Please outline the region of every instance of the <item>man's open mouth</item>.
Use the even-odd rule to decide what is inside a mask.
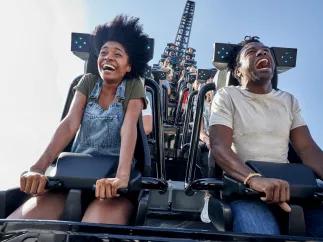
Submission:
[[[115,67],[109,64],[104,64],[103,66],[103,70],[106,71],[114,71],[117,69]]]
[[[257,70],[264,69],[266,69],[271,68],[271,64],[268,59],[264,58],[262,59],[261,59],[257,61],[255,66]]]

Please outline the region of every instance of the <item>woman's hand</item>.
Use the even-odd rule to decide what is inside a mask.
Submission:
[[[121,196],[116,192],[121,188],[127,188],[128,186],[129,179],[124,179],[116,177],[117,178],[106,178],[100,179],[96,181],[96,185],[95,194],[96,198],[100,199],[104,199],[117,197]]]
[[[40,195],[44,193],[45,191],[45,187],[47,183],[47,179],[46,176],[38,172],[30,171],[26,171],[28,172],[23,173],[20,178],[20,190],[28,194],[36,195]]]

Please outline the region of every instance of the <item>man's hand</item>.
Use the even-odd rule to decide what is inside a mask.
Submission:
[[[20,176],[20,190],[28,194],[36,195],[40,195],[44,193],[45,192],[45,188],[47,181],[47,180],[46,176],[40,173],[31,171],[29,171]]]
[[[117,192],[118,189],[123,188],[127,188],[128,186],[128,180],[126,179],[122,179],[115,177],[117,178],[106,178],[100,179],[96,181],[96,185],[95,194],[96,198],[100,199],[104,199],[118,197],[120,196]]]
[[[250,188],[255,190],[259,192],[265,193],[265,197],[260,198],[269,203],[278,203],[278,204],[284,211],[288,212],[292,211],[291,210],[290,206],[286,203],[288,202],[290,198],[290,194],[289,183],[286,181],[278,179],[261,177],[254,177],[250,178],[247,184],[248,184]]]

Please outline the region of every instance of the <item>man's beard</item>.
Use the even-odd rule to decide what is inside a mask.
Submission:
[[[253,83],[258,86],[261,86],[267,83],[272,81],[274,75],[273,74],[269,75],[269,74],[265,76],[259,76],[259,74],[253,73],[252,72],[251,79],[252,83]]]

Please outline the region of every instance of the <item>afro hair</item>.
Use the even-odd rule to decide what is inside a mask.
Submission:
[[[101,48],[107,41],[115,41],[119,43],[124,47],[127,54],[129,58],[129,62],[131,65],[131,71],[125,75],[128,78],[138,78],[139,76],[143,76],[146,67],[149,60],[148,40],[148,36],[143,33],[142,27],[139,23],[139,18],[125,16],[123,15],[117,15],[112,22],[97,26],[94,32],[94,46],[97,57]]]

